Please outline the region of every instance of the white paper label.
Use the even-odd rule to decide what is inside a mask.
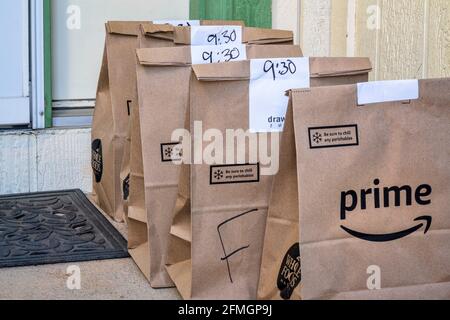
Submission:
[[[242,44],[233,44],[231,45],[207,46],[191,46],[191,50],[192,64],[204,64],[219,63],[235,61],[241,61],[247,59],[246,50],[246,46]]]
[[[310,67],[309,58],[279,58],[275,59],[259,59],[251,60],[250,101],[250,120],[250,132],[255,133],[282,132],[284,125],[289,99],[286,95],[286,91],[293,89],[310,87]]]
[[[399,81],[380,81],[376,82],[360,83],[357,85],[358,89],[358,105],[388,102],[401,101],[414,100],[419,98],[419,80],[401,80]]]
[[[152,22],[155,24],[168,24],[174,26],[200,26],[200,20],[157,20]]]
[[[221,45],[238,44],[242,44],[242,26],[193,26],[191,29],[191,45],[195,46],[198,45]]]

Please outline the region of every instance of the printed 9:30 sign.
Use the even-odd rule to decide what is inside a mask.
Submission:
[[[264,65],[264,72],[267,73],[271,73],[274,81],[280,76],[283,76],[289,73],[293,75],[297,72],[297,67],[295,63],[290,59],[288,59],[285,61],[275,62],[271,60],[267,60]]]

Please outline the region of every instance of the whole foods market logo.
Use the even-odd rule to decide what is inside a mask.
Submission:
[[[92,142],[92,156],[91,163],[96,183],[100,183],[102,179],[103,169],[103,164],[102,147],[102,143],[100,139],[97,139]]]
[[[122,184],[123,192],[123,198],[126,202],[128,200],[130,191],[130,174],[128,174],[126,178],[123,181],[123,186]]]
[[[380,188],[381,179],[375,179],[373,183],[374,187],[367,189],[363,189],[359,192],[352,190],[341,192],[340,208],[341,220],[346,221],[350,213],[358,209],[364,212],[370,206],[376,209],[405,206],[409,207],[413,205],[413,202],[420,206],[427,206],[431,205],[430,197],[432,193],[432,187],[427,184],[423,184],[414,189],[408,185],[400,187],[397,186]],[[373,234],[365,233],[361,231],[353,230],[343,225],[340,228],[352,236],[366,241],[375,242],[386,242],[398,240],[408,236],[423,229],[425,234],[429,231],[432,223],[432,216],[424,215],[414,219],[410,228],[393,233],[385,234]]]
[[[301,270],[300,251],[300,247],[298,242],[289,249],[284,258],[282,263],[277,281],[277,285],[280,292],[281,299],[288,300],[291,298],[294,291],[297,288],[301,281]]]

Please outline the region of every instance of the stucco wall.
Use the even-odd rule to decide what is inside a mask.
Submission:
[[[23,131],[14,131],[0,132],[0,194],[6,194],[79,188],[86,192],[91,192],[90,147],[90,129],[67,129],[65,130]]]

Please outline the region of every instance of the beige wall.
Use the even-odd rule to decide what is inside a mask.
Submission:
[[[301,0],[301,14],[297,20],[300,30],[300,42],[306,54],[312,56],[324,56],[328,55],[339,56],[369,56],[374,64],[373,80],[412,78],[450,77],[450,1],[446,0]],[[379,26],[377,29],[377,12],[379,12]]]
[[[30,131],[15,130],[11,131],[0,131],[0,149],[6,152],[0,152],[0,194],[24,193],[79,188],[88,193],[92,191],[92,170],[90,166],[90,149],[91,129],[68,129],[62,130],[50,129],[52,130]]]

